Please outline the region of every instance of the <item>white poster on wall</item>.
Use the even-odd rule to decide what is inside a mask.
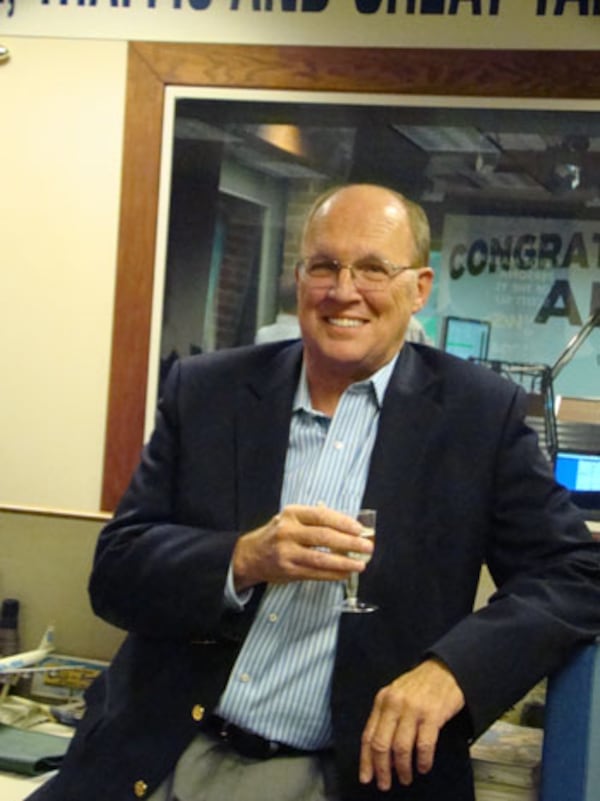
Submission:
[[[368,47],[431,47],[433,42],[439,48],[573,49],[577,50],[596,49],[600,38],[600,0],[0,0],[0,34],[12,35],[132,40],[156,40],[167,42],[359,46]]]
[[[572,338],[579,332],[594,310],[600,307],[600,222],[556,219],[468,216],[448,215],[444,221],[441,265],[436,306],[440,315],[487,320],[492,324],[488,358],[512,363],[554,364]],[[597,396],[600,385],[600,328],[595,328],[557,380],[555,390],[564,395]]]

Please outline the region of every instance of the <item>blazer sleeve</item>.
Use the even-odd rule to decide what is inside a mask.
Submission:
[[[89,585],[90,599],[95,612],[110,623],[128,631],[149,636],[191,639],[217,635],[225,619],[233,613],[224,610],[224,590],[228,568],[239,532],[233,527],[229,529],[214,517],[210,521],[192,513],[194,499],[188,497],[182,514],[181,485],[182,451],[193,446],[182,426],[180,393],[181,367],[177,363],[171,371],[158,409],[155,429],[142,454],[141,461],[113,518],[100,533]],[[214,462],[206,458],[197,472],[215,472]],[[203,408],[196,409],[197,426],[202,426]],[[203,487],[203,475],[193,477],[198,488]],[[223,476],[224,493],[229,477]]]
[[[550,466],[539,450],[536,436],[525,424],[525,397],[521,389],[515,389],[513,401],[506,413],[495,463],[492,510],[485,551],[486,561],[498,589],[484,608],[463,619],[431,648],[431,652],[447,664],[464,691],[475,737],[541,679],[562,665],[574,646],[600,634],[600,544],[593,541],[578,511],[571,503],[567,492],[554,481]]]

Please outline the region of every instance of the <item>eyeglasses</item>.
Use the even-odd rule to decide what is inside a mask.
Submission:
[[[308,286],[316,288],[330,288],[337,283],[338,276],[342,269],[348,269],[357,289],[384,289],[396,275],[406,271],[420,269],[420,267],[395,265],[387,260],[370,257],[347,263],[343,263],[337,260],[319,257],[301,259],[297,263],[297,267],[302,278]]]

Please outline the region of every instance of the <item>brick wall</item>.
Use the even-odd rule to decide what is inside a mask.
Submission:
[[[229,195],[221,195],[219,203],[219,211],[225,230],[225,240],[218,285],[216,347],[223,348],[253,342],[256,313],[258,279],[262,233],[262,221],[263,213],[260,206]]]
[[[221,195],[219,202],[219,215],[225,227],[225,239],[218,286],[216,348],[224,348],[253,342],[255,327],[263,217],[262,209],[257,205],[229,195]],[[300,238],[306,214],[316,197],[328,187],[324,180],[311,179],[306,181],[295,181],[291,184],[288,199],[283,253],[282,274],[293,276],[295,264],[299,256]]]

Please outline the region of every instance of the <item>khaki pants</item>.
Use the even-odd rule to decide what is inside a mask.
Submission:
[[[255,760],[239,755],[228,746],[217,741],[204,734],[198,734],[180,758],[172,775],[168,777],[148,801],[250,801],[339,801],[332,755],[328,753],[303,756],[278,756],[264,760]]]

